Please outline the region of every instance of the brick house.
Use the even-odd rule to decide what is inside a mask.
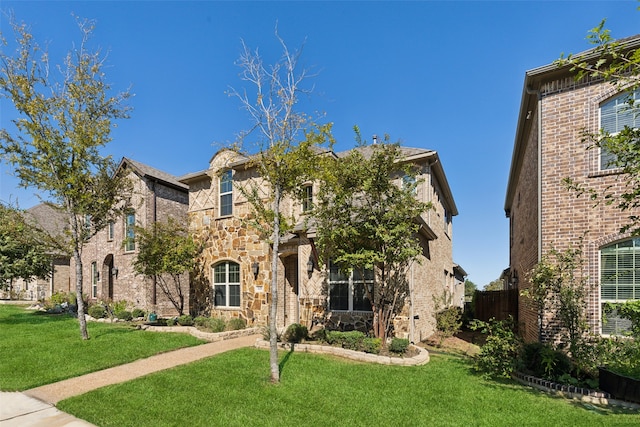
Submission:
[[[164,315],[176,315],[177,311],[152,279],[134,274],[133,263],[138,250],[135,240],[134,226],[148,227],[155,222],[166,221],[170,216],[182,222],[187,220],[188,196],[188,187],[169,174],[128,158],[123,158],[117,169],[116,174],[127,174],[133,185],[131,210],[118,220],[111,223],[97,233],[84,245],[82,254],[84,285],[84,291],[91,301],[127,301],[131,306]],[[189,291],[187,279],[183,291],[186,296],[185,312],[189,312],[188,299]],[[76,268],[72,259],[72,272]]]
[[[213,294],[211,305],[212,316],[245,318],[250,325],[268,325],[271,276],[270,259],[271,245],[243,221],[250,212],[250,204],[237,188],[251,179],[260,180],[254,169],[246,166],[248,159],[231,150],[221,150],[211,158],[208,169],[181,177],[181,182],[189,185],[189,228],[198,241],[205,242],[201,260],[204,280]],[[347,329],[364,329],[371,318],[371,308],[357,290],[369,285],[370,279],[344,275],[333,269],[318,265],[314,242],[315,234],[312,227],[303,227],[305,211],[311,204],[317,189],[311,182],[305,189],[308,198],[302,203],[286,199],[282,205],[282,211],[300,220],[292,233],[284,237],[279,249],[278,286],[279,303],[276,322],[280,330],[293,323],[300,323],[310,328],[320,323],[332,327]],[[452,217],[458,214],[442,165],[435,151],[421,149],[403,148],[406,160],[419,165],[421,182],[415,196],[432,203],[434,208],[421,216],[420,240],[425,250],[420,263],[414,263],[409,277],[411,294],[402,315],[395,319],[394,326],[397,335],[420,341],[431,335],[435,329],[434,304],[446,291],[453,292],[458,286],[454,274],[461,274],[452,260]],[[340,289],[342,298],[332,297]],[[340,157],[347,153],[329,153]]]
[[[578,197],[563,184],[563,178],[569,178],[589,189],[601,193],[606,188],[621,189],[618,171],[609,166],[605,150],[590,149],[582,137],[584,130],[595,133],[601,128],[613,133],[622,129],[623,125],[637,126],[634,113],[624,108],[625,93],[621,93],[610,83],[591,78],[576,81],[569,67],[560,67],[550,64],[526,72],[504,208],[510,227],[510,265],[506,275],[508,286],[522,290],[528,288],[527,274],[552,247],[561,251],[571,247],[576,248],[583,236],[584,271],[580,272],[587,280],[587,319],[590,329],[597,333],[608,334],[618,332],[620,324],[614,315],[605,325],[602,321],[602,308],[605,301],[618,302],[640,298],[640,278],[636,272],[640,265],[640,240],[619,232],[631,212],[622,213],[613,206],[602,204],[595,206],[588,196]],[[558,331],[558,319],[551,313],[545,313],[539,333],[537,308],[520,296],[518,307],[521,334],[528,341],[553,341]],[[640,37],[636,36],[625,41],[629,48],[640,47]],[[593,58],[594,51],[586,51],[584,56]]]
[[[22,299],[31,300],[43,300],[51,297],[51,295],[57,292],[62,292],[67,293],[71,291],[70,270],[70,256],[59,253],[51,253],[51,276],[47,279],[34,279],[27,281],[20,279],[16,280],[13,289]],[[28,209],[24,213],[25,219],[43,230],[50,236],[54,238],[63,234],[66,228],[68,228],[68,222],[65,214],[47,203],[41,203]]]

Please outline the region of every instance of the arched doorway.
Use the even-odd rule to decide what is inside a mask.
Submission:
[[[109,300],[113,300],[113,296],[114,280],[117,274],[114,268],[114,258],[112,254],[108,254],[105,258],[103,263],[101,277],[102,275],[102,294],[103,298],[107,298]]]
[[[298,273],[298,255],[291,255],[282,259],[284,266],[284,287],[282,297],[284,317],[284,322],[283,326],[287,326],[293,323],[299,323],[300,319],[298,293],[299,278]]]

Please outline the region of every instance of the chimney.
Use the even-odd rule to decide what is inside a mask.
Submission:
[[[373,137],[373,145],[376,145],[377,143],[377,135],[374,134]]]

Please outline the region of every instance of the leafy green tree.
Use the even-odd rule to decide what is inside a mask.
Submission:
[[[342,158],[326,156],[318,194],[318,202],[313,212],[317,230],[317,244],[324,261],[331,260],[345,270],[356,270],[365,278],[365,270],[374,269],[376,276],[375,287],[366,289],[367,296],[372,305],[374,334],[384,343],[392,327],[393,318],[399,313],[409,292],[407,272],[413,262],[417,261],[422,249],[418,235],[420,226],[418,218],[432,206],[415,198],[417,169],[412,163],[405,161],[400,144],[389,142],[388,136],[383,143],[365,147],[356,128],[358,147]]]
[[[278,383],[280,377],[278,359],[277,338],[278,334],[276,321],[278,298],[277,284],[280,240],[294,225],[292,220],[284,215],[281,206],[284,197],[302,199],[304,184],[314,178],[318,170],[318,147],[332,140],[330,124],[318,125],[307,115],[297,110],[300,94],[309,92],[303,85],[309,76],[307,70],[300,70],[298,64],[302,49],[292,52],[280,36],[275,34],[283,50],[282,58],[271,66],[264,65],[261,57],[257,51],[253,52],[245,45],[237,64],[242,69],[241,79],[254,87],[255,92],[242,91],[231,88],[229,94],[237,98],[248,113],[253,123],[251,130],[240,134],[240,147],[250,135],[258,140],[258,153],[251,156],[247,167],[254,167],[260,179],[252,181],[238,189],[246,196],[252,207],[253,217],[251,224],[264,234],[271,244],[271,298],[269,314],[271,382]]]
[[[81,42],[67,54],[60,66],[50,66],[48,55],[34,40],[27,27],[12,20],[17,49],[13,55],[0,50],[0,95],[14,104],[19,116],[13,120],[15,130],[0,130],[0,153],[14,168],[21,186],[34,188],[60,205],[68,218],[70,230],[64,249],[75,261],[75,285],[78,298],[78,317],[82,339],[88,339],[83,298],[82,249],[88,238],[103,227],[119,213],[117,208],[125,206],[129,187],[125,178],[114,175],[116,165],[111,158],[102,155],[101,151],[108,142],[113,120],[128,117],[128,108],[123,104],[129,96],[129,91],[110,95],[111,87],[105,81],[104,60],[99,51],[91,52],[87,46],[94,27],[93,22],[77,20],[82,35]],[[4,35],[0,34],[4,46],[7,46]]]
[[[504,288],[504,284],[503,280],[499,279],[498,279],[491,281],[489,284],[485,285],[484,290],[487,291],[496,291],[503,290]]]
[[[529,273],[531,287],[522,291],[521,295],[532,300],[538,308],[539,341],[543,341],[542,333],[544,329],[543,318],[548,311],[555,312],[565,332],[569,350],[571,354],[576,355],[588,327],[586,320],[586,312],[587,280],[582,274],[583,265],[582,250],[578,248],[569,248],[560,252],[553,247]]]
[[[477,289],[477,285],[468,279],[466,279],[464,283],[465,287],[465,298],[466,300],[470,300]]]
[[[18,279],[29,280],[35,278],[45,279],[51,276],[52,268],[52,252],[53,248],[46,233],[27,221],[22,211],[0,203],[0,287],[8,288],[10,296],[14,280]]]
[[[622,227],[621,232],[631,231],[635,235],[640,234],[640,215],[636,214],[640,203],[640,128],[625,126],[622,131],[612,134],[604,130],[596,132],[584,131],[582,137],[590,149],[603,149],[611,155],[608,166],[615,168],[620,177],[615,184],[600,192],[588,187],[570,177],[563,179],[565,185],[579,196],[587,194],[596,204],[602,203],[615,206],[622,212],[628,213],[628,222]],[[603,20],[598,26],[589,31],[587,39],[594,46],[593,51],[585,55],[563,55],[555,62],[560,66],[570,66],[575,75],[575,80],[605,80],[622,92],[632,93],[640,87],[640,49],[629,48],[624,41],[613,40]],[[627,100],[627,108],[637,116],[640,105],[638,100],[631,96]]]
[[[185,296],[185,282],[195,267],[195,259],[199,252],[199,248],[189,234],[186,226],[170,217],[166,222],[157,222],[146,228],[140,227],[136,228],[136,241],[138,245],[138,252],[134,261],[133,266],[136,273],[155,279],[161,290],[178,312],[180,316],[184,314]]]

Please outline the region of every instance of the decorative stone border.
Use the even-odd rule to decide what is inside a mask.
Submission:
[[[169,332],[188,333],[197,338],[205,340],[209,342],[217,342],[245,336],[260,334],[260,328],[249,328],[238,330],[215,333],[210,333],[202,331],[192,326],[160,326],[146,325],[140,325],[140,329],[155,332]]]
[[[300,344],[285,343],[279,342],[278,347],[283,350],[290,351],[297,351],[320,354],[328,354],[368,363],[374,363],[387,365],[410,366],[418,366],[423,365],[429,362],[429,354],[426,349],[412,345],[411,347],[417,350],[418,354],[413,357],[393,357],[376,355],[342,348],[325,345],[309,344],[304,343]],[[269,342],[258,338],[255,345],[256,348],[269,349]]]
[[[617,406],[629,409],[640,410],[640,404],[614,399],[608,393],[585,388],[556,383],[551,381],[520,373],[513,373],[511,377],[523,385],[527,385],[546,392],[560,395],[571,399],[575,399],[594,404],[603,405]]]

